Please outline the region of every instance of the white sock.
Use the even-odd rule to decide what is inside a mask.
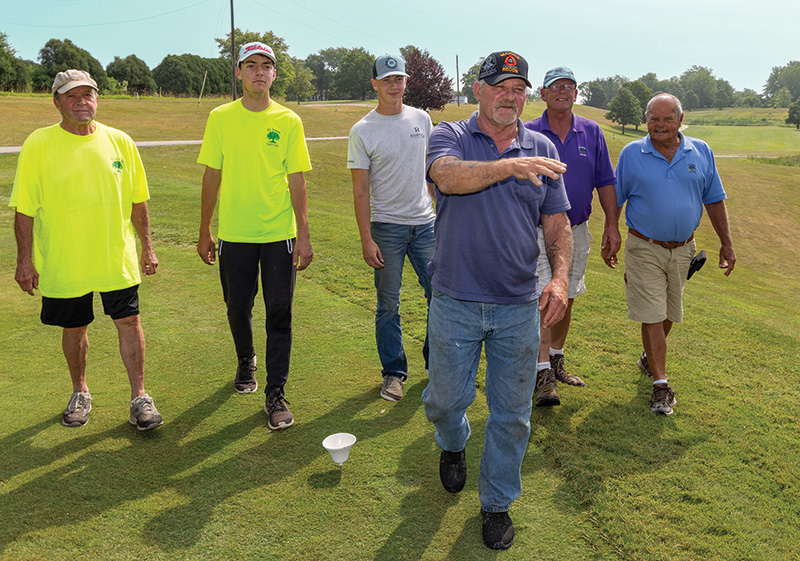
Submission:
[[[537,362],[537,372],[541,372],[542,371],[551,368],[550,362],[549,361],[547,362]]]
[[[668,384],[668,380],[666,379],[662,380],[657,380],[653,382],[654,385],[661,384]]]
[[[553,355],[559,355],[563,356],[565,354],[564,353],[563,349],[554,349],[551,347],[549,352],[550,352],[551,357]]]

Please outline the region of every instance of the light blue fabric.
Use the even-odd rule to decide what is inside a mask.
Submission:
[[[616,192],[618,207],[627,202],[625,214],[627,226],[652,239],[668,242],[687,240],[698,227],[703,211],[703,205],[711,204],[727,198],[717,171],[712,150],[704,141],[680,134],[681,144],[670,162],[654,148],[649,136],[632,142],[625,146],[620,154],[616,170],[617,176]]]
[[[434,225],[432,221],[426,224],[415,226],[375,222],[371,222],[371,237],[380,249],[384,264],[383,268],[374,270],[374,278],[377,295],[377,303],[375,327],[377,347],[382,366],[383,375],[391,374],[406,379],[408,374],[407,359],[404,350],[401,318],[399,310],[404,261],[407,255],[422,287],[428,304],[431,297],[431,280],[427,266],[433,254],[434,248]],[[428,340],[426,336],[423,352],[426,369],[428,366]]]
[[[466,410],[476,397],[475,382],[482,346],[485,346],[486,364],[485,390],[490,413],[487,421],[484,446],[478,482],[481,507],[488,512],[505,512],[521,492],[521,466],[530,434],[530,420],[539,342],[539,314],[536,301],[518,304],[495,304],[455,300],[434,289],[429,314],[430,364],[429,383],[422,395],[426,415],[436,428],[435,439],[443,450],[454,452],[465,448],[471,432]]]

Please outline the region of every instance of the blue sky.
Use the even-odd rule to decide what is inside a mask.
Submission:
[[[760,93],[772,68],[800,58],[800,42],[796,41],[797,0],[728,0],[724,2],[713,0],[574,0],[567,2],[525,0],[511,4],[472,0],[444,2],[439,0],[406,0],[400,3],[381,0],[234,0],[235,23],[240,30],[272,31],[286,40],[291,55],[301,59],[326,47],[363,47],[373,54],[394,53],[409,43],[426,50],[442,63],[449,76],[455,77],[457,55],[460,74],[491,51],[512,49],[529,60],[531,81],[537,85],[548,68],[560,65],[572,67],[579,82],[619,74],[631,79],[653,71],[662,79],[680,74],[694,64],[711,68],[716,77],[726,79],[737,89],[751,88]],[[19,57],[37,61],[38,51],[50,38],[69,39],[106,65],[116,56],[138,55],[153,69],[168,54],[190,53],[205,57],[218,56],[215,39],[230,30],[230,0],[0,0],[0,28]]]

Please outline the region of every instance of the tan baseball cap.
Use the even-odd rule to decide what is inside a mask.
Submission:
[[[52,87],[52,94],[58,93],[62,94],[76,87],[83,86],[90,86],[99,92],[99,88],[88,72],[74,69],[59,72],[55,77]]]

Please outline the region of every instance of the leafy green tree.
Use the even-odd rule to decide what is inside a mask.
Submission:
[[[478,76],[480,72],[480,68],[485,58],[482,57],[462,75],[462,83],[461,94],[467,98],[467,102],[471,104],[477,104],[477,100],[474,95],[473,84],[478,80]]]
[[[181,55],[168,55],[162,61],[152,72],[153,77],[159,89],[165,94],[189,95],[194,96],[198,95],[203,87],[203,80],[206,75],[204,92],[210,94],[230,92],[230,85],[229,62],[222,58],[209,59],[189,54]]]
[[[399,50],[405,62],[405,70],[409,76],[403,101],[410,106],[425,110],[442,110],[451,99],[452,95],[453,80],[447,77],[441,64],[426,51],[413,46],[409,45]]]
[[[70,69],[75,69],[87,71],[97,83],[101,92],[106,87],[107,75],[100,62],[87,51],[78,47],[68,39],[60,40],[51,38],[40,51],[39,56],[42,71],[51,84],[57,73]]]
[[[751,89],[746,88],[740,92],[735,92],[734,99],[734,105],[742,107],[759,107],[761,104],[761,99],[755,91]]]
[[[11,83],[16,79],[15,56],[15,52],[9,44],[5,33],[0,32],[0,90],[6,90],[11,89]]]
[[[638,80],[631,82],[627,82],[620,87],[629,90],[640,103],[642,117],[641,122],[644,122],[644,112],[648,102],[653,96],[653,91],[643,82]],[[638,131],[638,125],[641,123],[636,123],[635,127]]]
[[[294,70],[288,53],[289,47],[283,38],[276,35],[271,31],[260,33],[249,31],[242,32],[239,28],[235,28],[235,54],[237,58],[240,47],[245,44],[256,41],[264,43],[271,47],[277,59],[276,65],[277,77],[270,89],[270,95],[280,97],[285,96],[287,86],[294,78]],[[215,38],[219,49],[220,55],[228,61],[228,77],[230,81],[231,40],[230,32],[223,38]],[[241,92],[241,84],[239,83],[236,88]]]
[[[593,107],[604,109],[608,107],[608,98],[604,88],[598,81],[594,80],[581,83],[579,87],[579,91],[584,104]]]
[[[372,70],[374,58],[368,51],[360,47],[347,51],[342,58],[340,65],[334,76],[334,88],[339,96],[345,99],[355,99],[366,100],[368,96],[372,97],[373,91],[371,84]]]
[[[106,69],[108,76],[113,78],[120,82],[126,81],[128,85],[129,90],[136,93],[144,93],[150,91],[155,91],[157,87],[151,71],[145,62],[132,54],[123,59],[115,56],[113,61],[109,63]]]
[[[789,105],[788,117],[787,117],[785,122],[788,124],[795,124],[796,128],[800,131],[800,100],[798,100]]]
[[[701,107],[699,98],[696,93],[692,90],[688,90],[685,94],[681,100],[683,108],[687,111],[690,111]]]
[[[770,102],[778,93],[783,87],[789,91],[792,101],[800,99],[800,61],[790,61],[787,65],[779,67],[773,67],[763,91],[764,97]]]
[[[732,98],[725,89],[718,89],[717,92],[714,104],[714,107],[720,110],[726,107],[730,107],[732,104]]]
[[[628,88],[620,88],[617,94],[609,104],[609,111],[605,114],[606,119],[621,125],[623,136],[625,133],[625,125],[640,125],[643,121],[643,116],[641,106],[638,100]]]
[[[717,82],[710,69],[700,66],[694,65],[680,76],[680,81],[685,90],[692,90],[697,96],[700,103],[699,107],[713,107],[716,97],[718,87]]]
[[[792,103],[791,94],[787,87],[782,87],[773,98],[772,102],[772,106],[776,108],[783,108],[787,107]]]
[[[316,90],[313,84],[314,75],[310,68],[303,61],[292,57],[292,61],[294,72],[294,79],[287,85],[286,100],[293,100],[298,102],[306,100],[314,94]]]

